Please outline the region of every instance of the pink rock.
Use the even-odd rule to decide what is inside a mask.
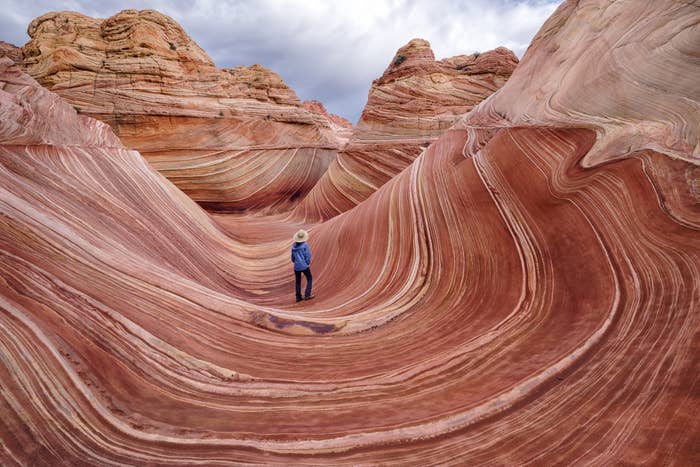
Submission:
[[[382,76],[373,82],[362,116],[347,145],[309,194],[294,211],[297,217],[309,219],[328,219],[355,206],[366,199],[381,186],[408,166],[419,154],[462,116],[504,84],[519,62],[509,49],[501,48],[478,55],[461,55],[436,62],[429,43],[422,39],[414,39],[399,49]]]
[[[696,84],[697,7],[689,2],[580,0],[564,3],[544,26],[508,83],[440,136],[408,165],[356,206],[324,222],[305,225],[292,216],[211,216],[131,149],[124,147],[107,124],[77,113],[69,103],[37,84],[6,56],[0,62],[0,465],[190,465],[194,464],[453,465],[697,465],[700,308],[700,168],[695,159]],[[315,300],[295,304],[289,250],[292,234],[301,227],[310,229]],[[329,205],[356,195],[350,177],[327,192]],[[337,159],[355,163],[350,174],[362,167],[361,159]],[[411,127],[417,132],[436,130],[429,124]],[[384,171],[377,157],[369,174]]]
[[[4,41],[0,41],[0,57],[7,57],[16,62],[20,62],[22,59],[22,53],[21,49],[11,44]]]
[[[125,10],[105,20],[70,12],[50,13],[33,20],[28,29],[31,39],[24,47],[23,68],[44,86],[60,95],[83,113],[107,122],[127,147],[138,150],[156,168],[200,204],[215,210],[237,211],[254,210],[274,211],[287,210],[309,191],[334,158],[345,137],[336,133],[337,126],[326,115],[309,112],[277,74],[259,65],[229,69],[218,69],[207,55],[172,18],[152,10]]]
[[[303,104],[306,109],[315,114],[323,116],[328,120],[335,132],[342,147],[343,143],[347,143],[353,132],[353,126],[351,122],[344,118],[335,114],[329,114],[321,102],[314,100],[309,101],[304,101]]]

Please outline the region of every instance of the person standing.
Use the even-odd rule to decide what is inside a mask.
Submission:
[[[304,230],[300,230],[293,236],[294,243],[291,249],[291,260],[294,266],[296,294],[296,302],[302,301],[301,288],[301,275],[304,274],[307,282],[305,291],[304,300],[309,300],[313,298],[312,291],[312,275],[310,270],[311,256],[311,252],[307,243],[308,237],[308,233]]]

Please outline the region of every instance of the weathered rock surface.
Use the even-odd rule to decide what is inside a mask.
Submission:
[[[0,57],[7,57],[16,62],[21,62],[22,58],[22,53],[21,49],[11,44],[4,41],[0,41]]]
[[[347,145],[308,196],[295,211],[297,217],[309,219],[328,219],[357,205],[409,165],[424,149],[462,116],[504,84],[518,63],[517,57],[508,49],[500,48],[479,54],[463,55],[436,61],[429,43],[421,39],[414,39],[399,49],[382,76],[373,82],[362,116]]]
[[[353,128],[353,124],[348,120],[335,114],[329,114],[321,102],[314,100],[310,101],[304,101],[303,104],[306,109],[315,114],[321,115],[328,120],[340,142],[345,144],[352,134]]]
[[[700,361],[700,168],[694,159],[693,114],[682,114],[700,102],[694,81],[679,79],[664,94],[647,84],[661,81],[668,68],[696,77],[697,7],[664,0],[623,2],[581,1],[564,3],[544,25],[510,82],[438,139],[409,166],[355,208],[310,228],[316,299],[294,304],[287,241],[300,225],[279,219],[239,217],[226,236],[212,217],[147,164],[136,152],[124,148],[107,126],[82,115],[31,80],[6,58],[0,58],[0,464],[6,465],[190,465],[194,463],[485,465],[698,465]],[[580,60],[560,61],[583,46],[603,51],[585,82],[600,85],[595,107],[585,89],[547,87],[552,75],[567,78]],[[616,65],[631,63],[645,72],[634,87]],[[629,131],[629,144],[604,144],[616,124]],[[532,59],[547,73],[532,73]],[[665,129],[656,140],[647,128]]]
[[[455,56],[437,62],[427,40],[414,39],[398,50],[382,77],[374,81],[369,93],[367,104],[357,127],[363,140],[373,139],[384,140],[387,136],[397,139],[404,137],[424,139],[436,138],[445,130],[452,126],[457,119],[505,84],[518,63],[517,57],[509,49],[501,48],[479,54]]]
[[[522,71],[497,95],[482,104],[480,110],[466,116],[466,127],[491,126],[534,127],[542,125],[590,128],[599,134],[596,143],[583,162],[585,167],[628,156],[644,150],[653,150],[698,164],[700,160],[700,88],[697,84],[700,52],[700,7],[682,2],[639,2],[636,14],[631,14],[629,1],[600,5],[596,2],[566,2],[553,17],[547,21],[528,49]],[[662,4],[670,9],[660,18],[655,18]],[[613,18],[617,27],[608,27],[607,21]],[[646,22],[639,18],[653,18]],[[672,19],[667,25],[664,18]],[[527,100],[519,96],[532,96]]]
[[[259,65],[219,70],[206,53],[171,18],[152,10],[125,10],[105,20],[70,12],[50,13],[33,20],[28,29],[31,40],[23,48],[25,70],[42,84],[74,105],[79,111],[108,123],[127,147],[138,150],[155,167],[195,200],[210,208],[228,210],[269,209],[286,210],[313,186],[332,160],[343,138],[338,139],[326,115],[309,112],[277,74]]]

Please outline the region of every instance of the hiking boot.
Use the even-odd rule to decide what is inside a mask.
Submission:
[[[306,300],[310,300],[314,298],[315,296],[313,295],[311,295],[304,298]]]
[[[301,297],[297,297],[296,300],[296,302],[299,302],[303,300]]]

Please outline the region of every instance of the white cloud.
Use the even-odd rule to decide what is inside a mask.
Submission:
[[[48,11],[73,10],[94,16],[107,17],[124,8],[153,8],[170,15],[208,52],[218,66],[229,67],[259,63],[277,72],[297,93],[301,99],[319,99],[331,111],[356,121],[364,105],[371,81],[381,75],[397,49],[416,36],[429,40],[437,58],[507,46],[521,57],[535,33],[560,2],[556,0],[471,0],[363,0],[345,1],[311,0],[302,1],[284,0],[206,0],[184,1],[148,0],[137,2],[74,0],[41,0],[28,3],[20,0],[1,0],[0,5],[8,15],[0,19],[0,39],[20,45],[28,40],[25,31],[30,20]]]

